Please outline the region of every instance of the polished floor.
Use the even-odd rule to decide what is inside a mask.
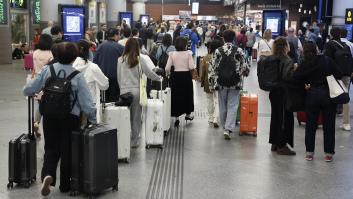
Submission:
[[[322,129],[318,130],[316,142],[316,155],[314,161],[308,162],[304,160],[304,127],[295,124],[295,150],[298,154],[292,157],[280,156],[271,152],[268,137],[270,117],[270,108],[267,94],[259,90],[257,83],[256,68],[254,64],[250,75],[245,81],[245,87],[249,92],[259,94],[259,100],[258,137],[232,135],[232,141],[225,141],[222,136],[222,130],[210,127],[207,122],[206,99],[199,84],[195,82],[195,121],[186,124],[183,120],[180,129],[172,129],[170,134],[166,137],[164,150],[152,149],[147,150],[143,147],[132,151],[132,156],[129,164],[119,163],[119,176],[120,180],[118,192],[106,191],[97,198],[145,199],[167,199],[171,198],[198,199],[307,199],[353,199],[353,135],[349,132],[344,132],[336,128],[336,154],[332,163],[323,162],[323,148]],[[39,193],[40,183],[36,183],[28,189],[19,187],[10,190],[6,189],[8,170],[8,141],[15,136],[27,131],[26,100],[21,94],[22,87],[25,82],[26,71],[21,68],[21,62],[16,62],[11,65],[0,65],[0,158],[0,198],[25,199],[36,199],[41,198]],[[43,140],[38,140],[38,177],[41,169],[43,151]],[[73,198],[59,192],[55,188],[50,198]],[[341,122],[341,118],[337,118],[337,127]]]

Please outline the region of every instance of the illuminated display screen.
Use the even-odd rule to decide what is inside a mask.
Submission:
[[[11,0],[11,8],[23,9],[27,9],[27,0]]]
[[[8,15],[7,4],[7,0],[0,0],[0,25],[7,25],[8,23]]]
[[[85,30],[85,8],[82,6],[76,6],[62,5],[61,16],[62,14],[62,25],[64,32],[64,39],[65,41],[76,42],[84,38]]]

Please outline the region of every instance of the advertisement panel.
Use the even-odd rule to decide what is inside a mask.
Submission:
[[[349,9],[346,9],[345,20],[345,24],[353,24],[353,8]]]
[[[142,25],[148,25],[150,16],[148,15],[140,15],[140,21]]]
[[[285,10],[263,10],[263,32],[267,29],[271,29],[273,37],[274,38],[284,35],[285,30],[286,12]]]
[[[65,41],[76,42],[84,38],[85,28],[85,7],[83,6],[67,5],[59,5],[59,7],[61,15],[61,20],[64,33],[64,39]]]
[[[40,0],[33,0],[33,10],[32,8],[33,16],[33,24],[40,24],[41,18],[41,11],[40,13],[41,5]]]
[[[132,12],[119,12],[119,19],[120,25],[125,19],[126,23],[127,24],[131,27],[133,20],[133,16]]]

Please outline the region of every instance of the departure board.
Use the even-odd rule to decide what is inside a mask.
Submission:
[[[8,1],[6,0],[0,0],[0,25],[7,25],[8,23]]]

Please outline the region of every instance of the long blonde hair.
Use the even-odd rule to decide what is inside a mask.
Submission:
[[[263,35],[263,39],[267,40],[268,41],[272,39],[272,33],[271,29],[266,29]]]

